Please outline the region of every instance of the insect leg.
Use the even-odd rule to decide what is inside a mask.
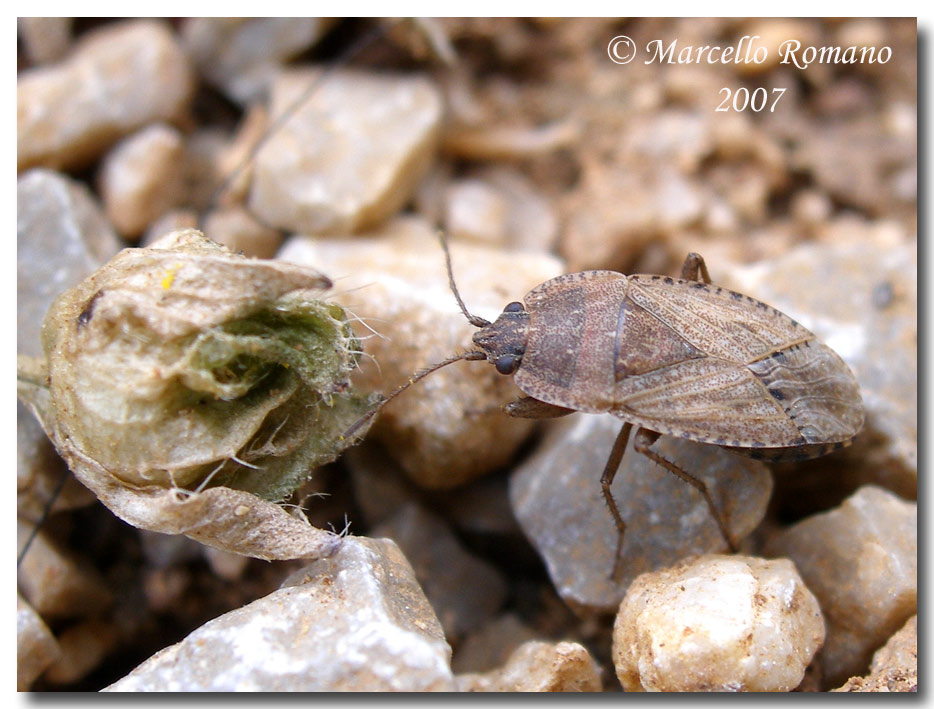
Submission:
[[[712,515],[719,527],[720,531],[730,550],[735,553],[737,549],[730,536],[726,522],[723,516],[714,504],[707,487],[703,481],[689,474],[665,458],[651,450],[650,446],[659,438],[660,434],[640,428],[636,433],[634,444],[635,450],[649,458],[694,487],[703,495]]]
[[[682,269],[682,278],[686,280],[699,281],[708,284],[712,283],[706,265],[702,256],[695,252],[691,252],[686,257]]]
[[[572,413],[576,410],[545,403],[531,397],[522,397],[504,406],[503,410],[512,417],[532,419],[541,419],[558,418]]]
[[[621,564],[623,540],[626,526],[623,520],[611,491],[611,485],[616,474],[628,442],[632,427],[632,423],[626,422],[621,429],[615,441],[601,477],[601,484],[604,497],[612,515],[618,531],[617,546],[611,578],[618,581],[622,570]]]

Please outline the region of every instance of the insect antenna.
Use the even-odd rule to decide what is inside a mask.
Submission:
[[[450,287],[462,312],[470,323],[476,327],[481,328],[491,325],[489,321],[481,317],[470,314],[467,309],[459,293],[454,280],[451,258],[448,244],[443,232],[439,231],[438,234],[445,256],[446,265]]]
[[[371,419],[388,403],[411,386],[432,373],[454,362],[486,359],[486,354],[479,351],[470,351],[446,359],[419,371],[414,374],[405,382],[384,398],[374,407],[357,419],[341,436],[341,441],[350,438],[365,424]]]

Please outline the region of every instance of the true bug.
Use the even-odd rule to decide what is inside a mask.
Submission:
[[[729,547],[736,550],[726,522],[702,481],[650,449],[660,435],[676,436],[771,461],[794,461],[818,457],[849,444],[863,426],[864,412],[856,380],[840,357],[792,318],[758,300],[712,284],[703,257],[693,252],[686,257],[680,279],[655,275],[626,275],[610,271],[588,271],[560,276],[533,288],[521,302],[509,303],[494,323],[469,313],[456,287],[447,243],[442,239],[451,289],[464,315],[479,331],[472,336],[476,349],[449,358],[419,372],[383,400],[344,435],[349,435],[393,398],[426,375],[456,361],[487,359],[502,375],[511,375],[526,396],[503,407],[509,415],[527,418],[554,418],[575,412],[610,413],[624,421],[601,475],[602,491],[619,533],[613,575],[618,578],[625,525],[610,488],[634,426],[634,448],[696,488],[703,496]]]

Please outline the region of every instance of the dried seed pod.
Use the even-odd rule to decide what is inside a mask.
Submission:
[[[185,534],[212,546],[261,558],[318,557],[335,550],[340,540],[288,514],[277,505],[305,481],[314,467],[333,460],[348,443],[340,433],[370,405],[368,399],[349,390],[349,377],[361,348],[340,306],[319,299],[329,279],[306,268],[236,255],[193,230],[175,231],[145,249],[126,249],[78,286],[60,295],[47,314],[41,330],[47,370],[28,373],[28,362],[20,361],[20,397],[31,407],[75,475],[121,518],[136,526],[160,532]]]

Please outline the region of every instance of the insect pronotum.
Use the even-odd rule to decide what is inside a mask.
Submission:
[[[457,361],[486,359],[503,375],[512,375],[518,388],[528,395],[503,407],[508,415],[526,418],[555,418],[575,412],[609,413],[624,421],[600,478],[603,494],[618,531],[613,577],[619,578],[625,525],[610,488],[634,428],[634,449],[698,489],[729,548],[736,550],[725,516],[717,509],[704,482],[650,448],[661,435],[675,436],[771,461],[792,461],[814,458],[848,445],[863,426],[864,412],[856,379],[839,356],[793,319],[761,301],[712,284],[703,257],[693,252],[686,257],[680,278],[651,275],[625,275],[610,271],[588,271],[560,276],[535,287],[522,301],[509,303],[494,323],[469,313],[456,287],[447,243],[442,239],[451,290],[467,320],[480,330],[472,336],[476,349],[450,357],[415,374],[352,426],[344,436],[350,436],[392,399],[427,375]]]

